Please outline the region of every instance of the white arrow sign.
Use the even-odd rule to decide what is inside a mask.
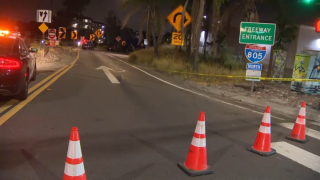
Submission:
[[[37,22],[50,23],[51,23],[52,17],[52,11],[50,10],[37,10]]]
[[[104,72],[111,82],[112,83],[116,84],[120,84],[120,83],[113,75],[110,71],[115,71],[115,70],[112,69],[105,66],[101,66],[95,70],[103,70]],[[117,73],[118,72],[125,72],[125,70],[116,70]]]

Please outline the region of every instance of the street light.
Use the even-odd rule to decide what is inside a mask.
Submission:
[[[300,0],[297,2],[301,3],[310,4],[316,5],[320,5],[320,2],[317,0]]]

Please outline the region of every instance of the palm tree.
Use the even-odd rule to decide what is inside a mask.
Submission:
[[[214,58],[217,54],[217,47],[216,43],[217,37],[219,33],[220,28],[221,28],[222,20],[224,16],[221,17],[221,11],[220,11],[223,4],[227,0],[213,0],[213,6],[212,23],[212,30],[213,46],[213,50]]]
[[[150,46],[151,38],[150,32],[152,35],[153,39],[154,51],[156,59],[159,59],[158,46],[162,41],[162,39],[164,35],[165,29],[165,19],[162,15],[159,6],[158,8],[158,3],[164,1],[158,0],[123,0],[121,3],[120,8],[123,9],[130,7],[131,10],[128,12],[123,21],[122,28],[122,29],[125,28],[130,19],[132,15],[138,12],[142,12],[144,14],[142,19],[141,19],[139,31],[139,39],[138,44],[140,44],[143,39],[143,31],[145,23],[146,25],[146,38],[149,46]],[[156,34],[158,35],[158,39],[156,38]]]
[[[192,24],[191,43],[191,47],[193,50],[193,69],[194,71],[198,71],[198,67],[199,57],[198,58],[200,42],[201,26],[203,18],[204,10],[205,0],[194,0],[193,2],[191,15],[192,19]]]

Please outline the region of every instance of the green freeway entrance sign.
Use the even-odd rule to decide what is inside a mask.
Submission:
[[[240,32],[239,43],[242,44],[259,44],[270,45],[274,45],[275,36],[276,28],[276,24],[262,23],[242,22],[241,23],[240,28]]]

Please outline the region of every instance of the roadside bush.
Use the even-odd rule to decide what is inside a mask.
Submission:
[[[137,55],[133,53],[131,53],[128,58],[128,62],[134,64],[137,62]]]
[[[129,55],[129,62],[132,63],[148,65],[160,70],[165,71],[191,72],[192,72],[192,62],[188,60],[185,52],[176,53],[174,46],[168,45],[163,46],[159,47],[159,59],[155,60],[153,48],[150,48],[137,51],[134,52]],[[213,58],[213,56],[208,56],[206,64],[202,59],[199,65],[199,73],[207,74],[224,75],[245,76],[245,70],[242,64],[233,60],[232,53],[233,49],[228,49],[221,52],[221,56],[218,58]],[[183,73],[178,73],[166,72],[170,74],[175,74],[180,76],[184,79],[192,80],[193,81],[206,83],[207,85],[211,85],[225,83],[232,83],[245,82],[245,80],[241,79],[219,78],[221,77],[206,76],[194,75]]]

